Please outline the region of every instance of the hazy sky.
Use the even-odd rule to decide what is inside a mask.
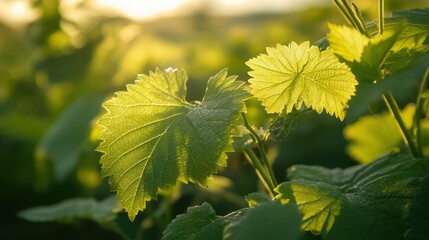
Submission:
[[[160,16],[168,16],[180,14],[185,14],[194,10],[209,7],[214,14],[225,14],[229,15],[268,11],[274,11],[278,12],[294,10],[311,6],[332,4],[332,0],[89,0],[89,5],[96,9],[102,8],[111,10],[119,14],[138,19],[148,19]],[[24,24],[37,17],[37,12],[31,10],[30,1],[26,0],[0,0],[0,21],[5,23],[16,24]],[[62,8],[68,12],[73,11],[74,7],[83,0],[61,0]]]
[[[122,11],[128,15],[135,18],[146,18],[159,15],[174,14],[175,10],[180,9],[180,13],[185,13],[190,10],[204,6],[209,6],[215,14],[240,14],[253,12],[270,11],[279,11],[294,10],[300,8],[307,7],[311,5],[322,5],[331,4],[331,0],[155,0],[124,0],[120,1],[116,0],[95,0],[98,4],[106,6],[112,6]]]

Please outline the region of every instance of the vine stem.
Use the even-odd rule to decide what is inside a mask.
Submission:
[[[418,147],[414,141],[412,135],[410,131],[406,126],[400,113],[399,108],[391,92],[388,92],[383,95],[386,105],[396,120],[400,129],[402,134],[401,134],[404,141],[409,147],[414,157],[421,157],[421,155]],[[378,19],[379,21],[378,28],[380,36],[384,31],[384,0],[378,0]]]
[[[416,131],[416,143],[419,155],[423,156],[421,133],[421,109],[423,108],[423,104],[422,97],[424,91],[427,87],[429,80],[429,68],[428,68],[425,73],[424,77],[420,85],[418,96],[416,103],[416,109],[414,121],[415,121]]]
[[[378,5],[379,15],[378,13],[379,23],[379,27],[378,25],[379,31],[380,36],[384,31],[384,0],[379,0],[378,3],[379,3]]]
[[[362,33],[362,34],[367,35],[365,28],[365,24],[366,23],[362,22],[362,17],[358,15],[358,11],[357,7],[353,4],[353,9],[348,0],[334,0],[335,3],[339,8],[342,13],[351,24]],[[353,10],[354,7],[355,10]]]
[[[249,131],[251,135],[253,140],[257,143],[258,149],[265,166],[270,176],[272,184],[273,183],[276,187],[278,184],[274,174],[273,170],[267,158],[266,153],[264,146],[264,142],[251,126],[247,118],[246,114],[242,112],[241,115],[243,119],[245,126]]]
[[[401,130],[403,139],[405,143],[409,146],[414,157],[421,157],[417,148],[413,140],[412,136],[410,132],[407,128],[400,113],[399,107],[398,106],[391,92],[387,92],[389,93],[384,94],[384,99],[386,104],[389,109],[389,110],[395,118]]]
[[[272,197],[274,197],[275,193],[274,188],[275,188],[269,177],[267,173],[261,164],[258,158],[254,152],[250,147],[244,149],[244,154],[247,159],[255,169],[256,173],[261,181]]]

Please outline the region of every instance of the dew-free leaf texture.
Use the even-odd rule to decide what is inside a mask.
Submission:
[[[278,201],[269,201],[267,202],[263,202],[257,206],[248,210],[242,217],[230,223],[224,230],[224,240],[250,240],[271,239],[294,240],[300,240],[304,232],[300,231],[301,217],[296,205],[293,203],[282,204]]]
[[[329,24],[330,32],[327,38],[334,52],[351,67],[358,80],[368,81],[370,82],[381,79],[406,67],[412,62],[418,58],[429,53],[429,43],[428,39],[429,33],[429,8],[425,9],[418,9],[394,12],[392,17],[385,18],[385,31],[380,36],[378,33],[378,27],[372,23],[367,26],[368,37],[362,34],[357,30],[349,27],[337,25]]]
[[[344,136],[348,141],[349,143],[346,150],[349,155],[360,163],[368,163],[374,161],[383,154],[387,153],[395,148],[399,148],[402,141],[401,133],[396,121],[390,112],[384,112],[384,113],[373,115],[368,115],[361,118],[356,122],[345,127],[344,132]],[[407,128],[411,127],[415,111],[415,105],[410,104],[400,112],[405,124]]]
[[[112,190],[117,191],[117,195],[122,207],[128,212],[129,217],[132,221],[139,211],[145,208],[146,201],[156,198],[158,190],[170,189],[179,180],[186,183],[190,181],[206,186],[207,179],[216,171],[216,165],[226,166],[226,156],[225,152],[234,150],[231,146],[232,137],[240,135],[235,127],[241,124],[240,111],[245,111],[243,102],[250,94],[243,89],[243,82],[235,81],[235,77],[227,77],[227,71],[223,70],[209,80],[204,98],[201,102],[190,103],[186,101],[186,86],[187,76],[184,70],[175,70],[169,69],[165,71],[156,70],[148,75],[139,75],[135,83],[127,86],[127,92],[118,92],[117,96],[102,104],[107,111],[98,121],[104,128],[99,137],[102,141],[97,149],[104,153],[100,161],[102,165],[102,175],[110,177],[109,181]]]
[[[177,216],[167,227],[163,233],[162,240],[222,240],[223,238],[224,227],[228,225],[231,222],[241,218],[247,209],[237,211],[222,217],[223,216],[217,216],[214,209],[207,203],[203,203],[203,205],[188,208],[186,213]]]
[[[284,201],[294,201],[303,215],[302,229],[316,233],[320,233],[324,239],[376,240],[383,239],[399,240],[404,238],[407,227],[403,220],[406,210],[414,199],[417,187],[422,178],[427,174],[428,159],[414,159],[410,153],[405,150],[399,154],[385,156],[370,164],[352,167],[343,170],[339,169],[330,169],[314,166],[293,166],[288,170],[289,182],[282,183],[276,190],[280,194],[276,197]]]
[[[406,235],[406,240],[426,240],[429,236],[429,204],[428,206],[429,198],[429,175],[425,175],[427,176],[421,181],[419,186],[416,192],[416,196],[410,206],[406,215],[406,220],[409,226],[409,230]]]
[[[72,221],[78,219],[90,219],[100,223],[102,223],[113,220],[116,212],[120,209],[117,201],[113,195],[101,201],[97,201],[93,199],[74,199],[68,200],[55,204],[47,206],[41,206],[28,209],[19,212],[18,216],[29,221],[37,222],[58,221]]]
[[[276,48],[267,48],[267,54],[262,54],[255,58],[251,59],[245,63],[253,70],[248,73],[253,78],[249,80],[251,88],[251,92],[260,100],[268,113],[279,113],[284,111],[286,114],[291,112],[293,108],[299,109],[304,105],[313,109],[320,113],[324,110],[329,114],[344,120],[347,103],[354,94],[357,83],[349,68],[344,64],[339,62],[336,56],[329,50],[321,52],[317,46],[310,46],[309,42],[305,42],[299,45],[293,42],[287,46],[278,44]]]
[[[330,43],[330,45],[336,55],[345,61],[351,68],[358,80],[372,82],[381,78],[379,69],[386,59],[389,52],[395,43],[399,34],[400,29],[387,31],[370,39],[355,29],[339,25],[329,24],[330,32],[327,37]]]

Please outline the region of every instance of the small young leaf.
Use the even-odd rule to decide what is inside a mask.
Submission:
[[[248,210],[245,215],[233,222],[225,228],[223,240],[248,240],[271,239],[296,240],[300,240],[303,234],[300,230],[301,216],[296,205],[292,203],[282,204],[278,201],[267,201],[269,202],[264,202],[255,207]]]
[[[163,233],[162,240],[222,240],[223,232],[225,226],[239,218],[241,218],[245,210],[241,211],[237,211],[223,217],[217,216],[213,208],[208,203],[205,203],[201,206],[190,207],[185,214],[178,215],[167,227]]]
[[[120,209],[114,195],[99,202],[92,199],[77,199],[67,200],[53,205],[36,207],[24,210],[18,213],[18,216],[29,221],[36,222],[59,221],[64,221],[66,222],[78,219],[90,219],[99,223],[103,223],[114,219],[116,214]]]
[[[388,155],[368,165],[356,166],[343,170],[309,166],[293,166],[288,171],[290,181],[280,184],[276,191],[279,192],[278,198],[284,201],[292,201],[297,203],[299,209],[303,215],[302,229],[322,234],[323,238],[327,240],[333,239],[368,240],[390,239],[395,240],[403,239],[407,227],[403,220],[404,212],[413,200],[415,196],[416,189],[420,181],[427,173],[428,159],[414,159],[410,153],[405,151],[397,155]]]
[[[118,192],[118,198],[122,206],[128,213],[129,217],[132,221],[139,211],[145,208],[146,201],[156,198],[157,191],[168,189],[175,185],[178,180],[186,183],[190,181],[206,186],[207,179],[216,171],[216,165],[226,166],[226,156],[225,152],[234,150],[231,145],[232,137],[240,135],[236,127],[241,124],[240,111],[245,111],[243,102],[250,94],[242,87],[244,82],[235,81],[235,76],[227,77],[227,71],[223,70],[209,80],[205,95],[201,103],[197,102],[192,104],[185,100],[187,75],[184,70],[170,70],[164,71],[157,70],[149,75],[139,75],[138,79],[135,84],[127,86],[128,92],[118,92],[116,97],[102,104],[108,112],[97,121],[105,128],[98,137],[102,140],[98,150],[104,153],[101,159],[103,176],[110,176],[111,189]]]
[[[271,200],[268,195],[260,193],[252,193],[246,196],[245,195],[245,199],[248,204],[250,208],[255,207],[261,204],[262,203],[266,202],[270,202]]]
[[[344,60],[351,68],[357,79],[361,81],[372,82],[381,78],[380,73],[380,67],[384,62],[389,52],[392,48],[399,34],[399,30],[393,31],[385,31],[382,35],[378,35],[370,39],[368,38],[357,30],[344,26],[329,24],[330,32],[327,37],[334,52],[339,58]]]
[[[320,113],[324,110],[329,114],[344,120],[346,104],[354,94],[357,83],[349,68],[344,64],[339,62],[330,50],[321,52],[316,46],[310,46],[309,42],[305,42],[300,45],[293,42],[287,46],[279,45],[275,48],[267,48],[267,54],[262,54],[257,57],[250,60],[245,63],[253,69],[248,74],[254,78],[249,80],[251,88],[251,92],[262,101],[262,105],[265,106],[268,113],[279,113],[285,111],[286,114],[291,112],[293,108],[300,109],[304,104]]]

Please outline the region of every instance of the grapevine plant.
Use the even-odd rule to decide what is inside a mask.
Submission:
[[[117,193],[117,200],[132,222],[149,200],[156,200],[159,193],[174,189],[179,182],[206,186],[219,166],[226,167],[228,152],[242,152],[265,187],[265,192],[248,194],[245,198],[249,206],[222,216],[217,215],[209,203],[190,207],[171,222],[163,233],[163,239],[304,239],[306,231],[324,239],[340,240],[345,239],[429,239],[429,191],[428,147],[428,93],[426,89],[429,78],[429,9],[412,10],[397,12],[390,17],[384,17],[383,0],[379,1],[379,19],[374,23],[366,23],[357,6],[347,0],[333,0],[351,26],[328,24],[329,30],[326,37],[312,45],[308,42],[294,43],[267,48],[265,53],[246,61],[251,78],[246,82],[237,80],[235,76],[229,76],[225,68],[209,79],[203,100],[191,102],[187,101],[187,73],[181,69],[154,70],[148,74],[140,74],[134,84],[127,85],[127,89],[102,104],[106,111],[97,122],[104,128],[99,137],[101,142],[97,150],[103,153],[101,159],[102,175],[108,177],[111,189]],[[365,160],[366,164],[343,169],[328,169],[316,166],[295,165],[287,170],[288,181],[278,183],[266,153],[267,138],[279,127],[287,133],[291,124],[282,120],[310,111],[324,112],[341,120],[355,121],[377,99],[383,99],[393,119],[393,127],[403,144],[395,151],[390,151],[392,146],[374,157]],[[404,111],[399,108],[391,90],[415,79],[421,80],[416,102],[410,109],[411,118],[405,116]],[[272,118],[270,125],[259,128],[252,126],[247,115],[245,101],[256,97]],[[110,200],[103,203],[90,214],[103,218],[102,209],[111,209],[112,204]],[[37,216],[35,212],[22,213],[28,218]]]

